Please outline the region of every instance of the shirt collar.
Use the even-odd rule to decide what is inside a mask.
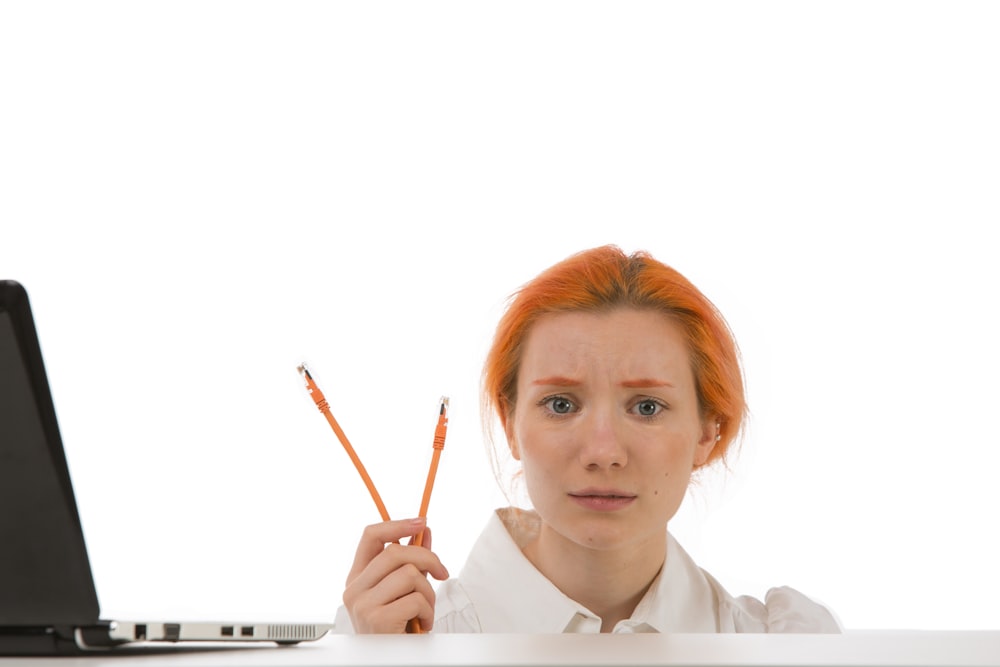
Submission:
[[[718,604],[715,592],[704,573],[674,538],[667,532],[666,560],[663,568],[635,609],[631,618],[619,623],[628,627],[633,627],[644,624],[649,626],[649,630],[664,633],[713,633],[718,631]]]
[[[483,632],[548,633],[600,631],[600,619],[588,609],[562,593],[529,562],[520,549],[537,534],[540,519],[536,513],[515,508],[504,508],[494,513],[474,546],[459,578],[462,586],[476,610]],[[715,632],[717,627],[715,596],[703,573],[674,539],[665,531],[667,542],[666,564],[636,608],[631,618],[619,623],[619,628],[629,631],[680,632]]]
[[[538,518],[535,513],[513,508],[505,508],[495,511],[472,549],[470,555],[459,576],[459,581],[476,610],[483,632],[540,633],[562,633],[578,613],[594,615],[561,592],[531,564],[521,551],[521,547],[537,532]]]

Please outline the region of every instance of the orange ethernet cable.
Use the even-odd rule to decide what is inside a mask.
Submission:
[[[449,397],[442,397],[432,445],[433,451],[418,516],[422,518],[426,518],[428,508],[441,453],[444,447],[447,430]],[[411,633],[424,633],[418,618],[413,618],[407,625],[407,631]],[[416,535],[412,544],[420,547],[423,542],[424,530]]]
[[[442,450],[443,450],[447,433],[449,397],[442,397],[441,400],[438,419],[433,438],[433,452],[420,507],[418,517],[426,518],[431,495]],[[418,546],[422,544],[423,536],[423,530],[416,537],[414,543]]]
[[[368,473],[330,409],[328,402],[309,372],[306,364],[302,363],[297,369],[306,381],[307,389],[321,412],[326,418],[363,480],[384,522],[389,521],[390,517],[380,496]],[[444,447],[447,431],[449,398],[442,397],[432,445],[433,451],[418,516],[426,519],[427,512],[441,453]],[[407,631],[411,633],[423,633],[419,620],[415,618],[408,622]],[[417,546],[422,546],[424,531],[420,531],[411,543]]]
[[[344,432],[333,415],[323,393],[318,387],[308,370],[304,362],[297,369],[306,381],[307,389],[320,411],[326,418],[350,458],[365,484],[376,506],[383,521],[389,521],[390,517],[379,493],[361,461]]]

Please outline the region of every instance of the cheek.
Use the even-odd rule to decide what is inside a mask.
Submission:
[[[516,441],[517,445],[518,457],[524,480],[531,496],[546,489],[558,487],[572,465],[560,452],[564,450],[544,439],[525,434],[519,436]]]
[[[685,493],[691,479],[693,468],[693,449],[679,446],[675,448],[670,448],[665,452],[661,451],[660,455],[642,463],[646,469],[658,471],[652,476],[653,493],[656,498],[665,500],[674,498]]]
[[[526,475],[540,473],[552,467],[550,460],[551,456],[546,454],[546,449],[538,447],[536,442],[529,438],[521,438],[517,439],[517,444],[515,448],[517,452],[517,460],[521,463]]]
[[[523,418],[512,420],[510,427],[507,431],[507,439],[512,455],[524,465],[526,461],[530,461],[534,465],[543,464],[554,459],[562,452],[568,451],[565,435],[551,429],[548,424],[536,419]]]

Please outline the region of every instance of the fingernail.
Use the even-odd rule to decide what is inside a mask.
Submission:
[[[419,517],[410,520],[410,524],[413,526],[423,526],[425,523],[425,518],[421,518]]]

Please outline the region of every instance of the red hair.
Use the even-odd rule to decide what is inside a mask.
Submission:
[[[679,324],[688,347],[700,412],[703,418],[714,418],[719,424],[721,436],[704,465],[722,458],[741,430],[747,411],[738,349],[728,325],[716,307],[683,275],[643,251],[627,255],[617,246],[607,245],[577,253],[550,267],[515,292],[498,324],[483,370],[482,404],[485,421],[494,411],[505,431],[517,400],[516,389],[523,344],[530,329],[539,316],[547,313],[572,311],[605,312],[622,307],[661,312]]]

